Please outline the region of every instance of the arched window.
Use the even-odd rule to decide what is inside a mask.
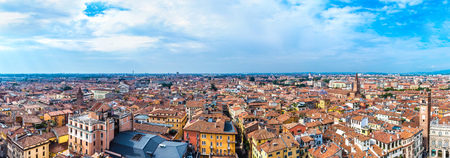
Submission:
[[[432,150],[431,151],[431,156],[435,156],[436,154],[436,150],[434,149]]]

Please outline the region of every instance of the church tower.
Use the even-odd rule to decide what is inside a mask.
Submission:
[[[423,144],[425,148],[426,151],[428,151],[429,145],[429,136],[430,124],[431,116],[430,118],[431,106],[431,92],[428,92],[428,95],[427,104],[424,104],[420,106],[420,113],[419,115],[420,119],[419,128],[424,130],[422,132],[423,136]]]
[[[359,90],[360,90],[359,84],[358,73],[356,73],[355,78],[355,82],[353,84],[353,91],[354,91],[358,94],[359,94]]]
[[[81,89],[80,87],[77,93],[77,105],[80,106],[84,103],[84,99],[83,101],[84,96],[83,98],[84,95]]]

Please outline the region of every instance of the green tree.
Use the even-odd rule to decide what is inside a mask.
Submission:
[[[214,91],[217,91],[217,89],[214,84],[209,85],[211,86],[210,89]]]
[[[252,75],[249,80],[250,81],[255,81],[255,79]]]
[[[321,81],[328,83],[332,80],[330,79],[324,79]]]
[[[386,94],[382,94],[380,97],[382,98],[393,97],[393,94],[391,93],[384,93]]]
[[[69,86],[65,86],[63,89],[63,91],[72,90],[73,88]]]

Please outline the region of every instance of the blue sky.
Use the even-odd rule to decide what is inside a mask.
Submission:
[[[432,71],[450,69],[450,7],[449,0],[275,0],[198,0],[194,1],[166,0],[101,1],[83,0],[34,1],[18,0],[0,0],[0,73],[100,73],[123,72],[154,73],[241,73],[300,72],[405,72]]]

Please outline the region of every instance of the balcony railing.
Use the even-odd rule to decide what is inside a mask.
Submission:
[[[235,141],[227,140],[228,143],[238,143]]]

